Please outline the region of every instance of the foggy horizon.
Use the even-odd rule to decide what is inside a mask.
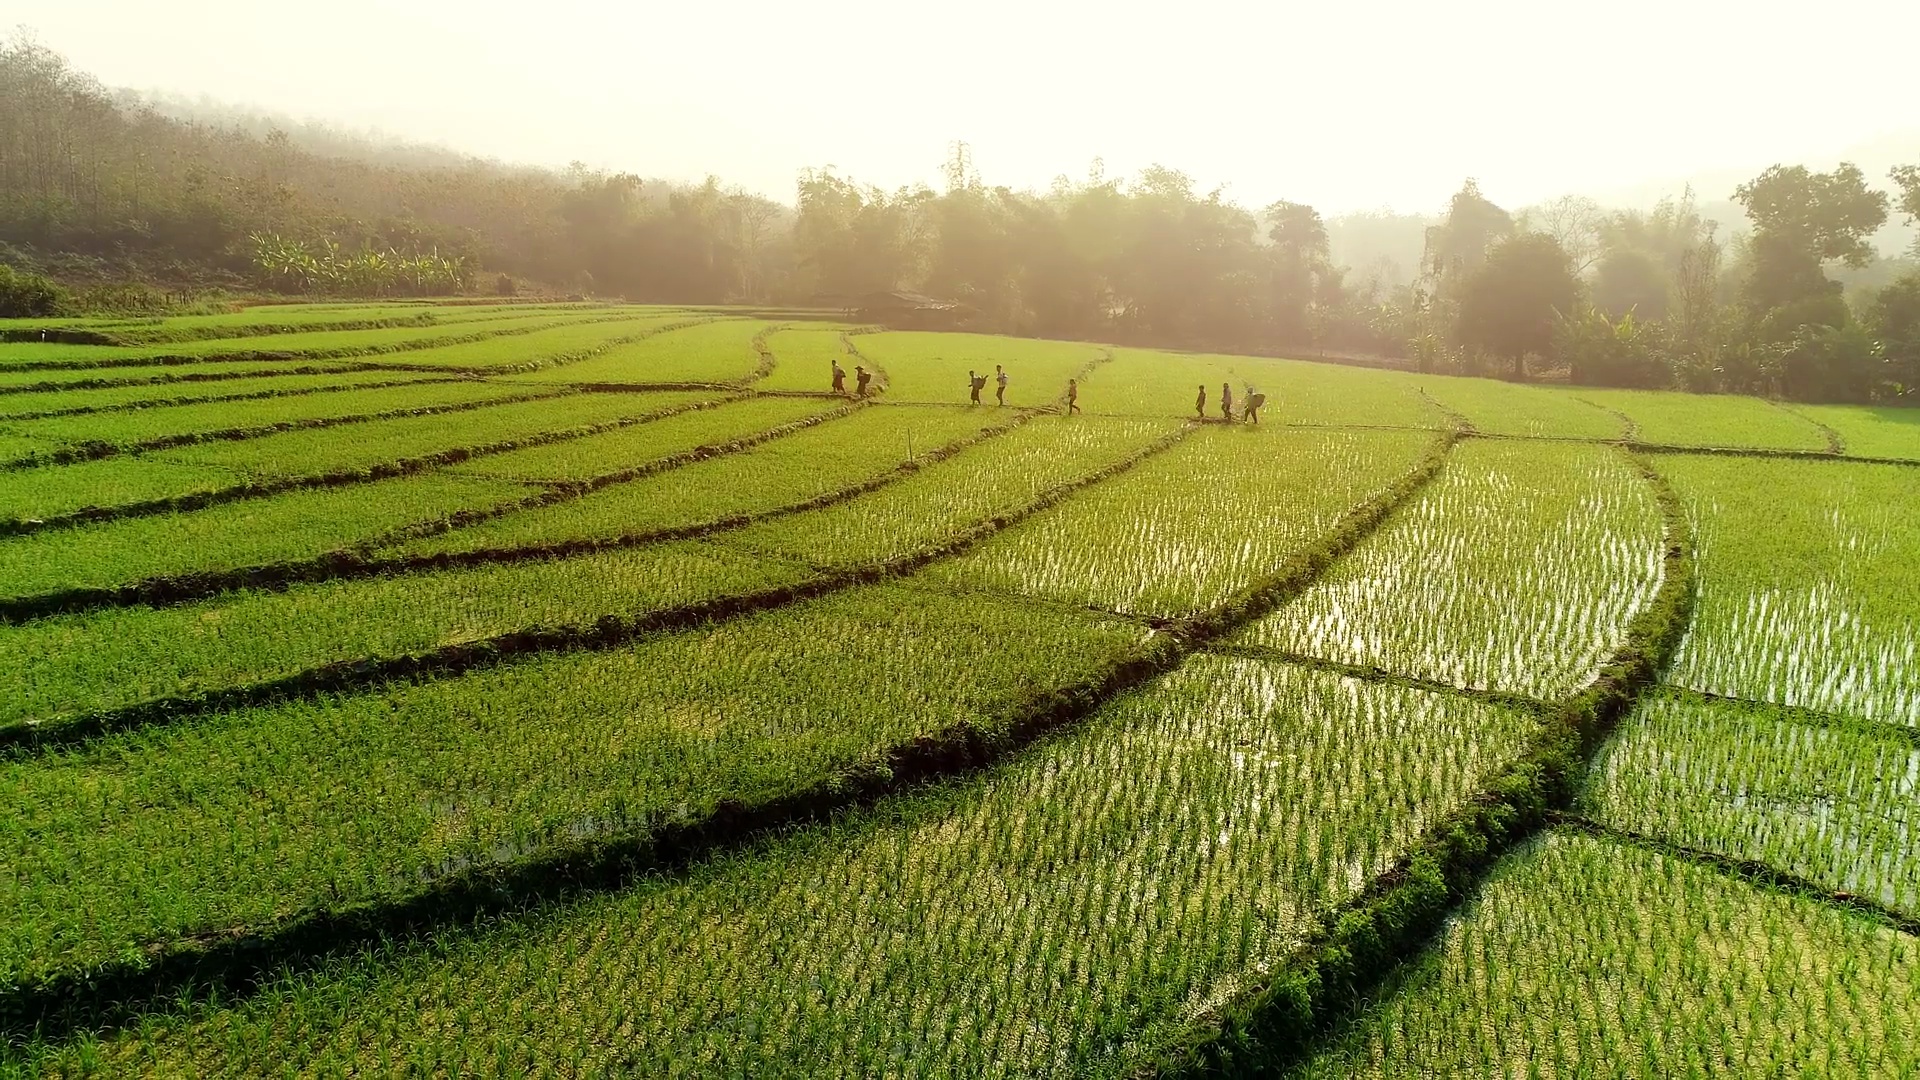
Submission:
[[[1603,26],[1571,18],[1544,22],[1515,4],[1480,4],[1478,20],[1388,3],[1365,11],[1282,14],[1217,4],[1185,7],[1181,23],[1084,22],[1055,9],[989,4],[956,26],[859,2],[832,14],[599,11],[577,1],[549,4],[541,21],[500,22],[510,8],[429,1],[396,13],[364,0],[347,0],[323,17],[265,11],[231,0],[200,4],[193,22],[130,0],[75,0],[58,8],[0,14],[106,86],[190,103],[202,102],[510,163],[560,169],[570,163],[672,181],[719,180],[790,204],[799,172],[819,167],[882,189],[941,184],[940,164],[964,140],[985,183],[1043,191],[1059,176],[1082,181],[1097,157],[1109,178],[1164,164],[1250,207],[1286,198],[1334,215],[1373,211],[1433,215],[1468,176],[1498,204],[1520,207],[1572,193],[1616,203],[1649,203],[1692,182],[1703,201],[1724,201],[1739,180],[1779,161],[1823,168],[1857,157],[1876,184],[1885,168],[1871,156],[1906,157],[1920,147],[1920,130],[1903,111],[1901,44],[1920,30],[1920,10],[1863,1],[1826,8],[1819,26],[1762,25],[1751,8],[1714,2],[1676,11],[1639,1],[1610,8]],[[1776,74],[1826,49],[1846,82],[1817,90]]]

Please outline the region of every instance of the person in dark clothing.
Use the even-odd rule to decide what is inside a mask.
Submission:
[[[1221,412],[1223,420],[1230,422],[1233,418],[1233,398],[1229,384],[1223,382],[1222,387],[1220,403]]]
[[[996,365],[996,396],[998,405],[1005,406],[1005,395],[1009,379],[1002,365]]]
[[[1265,404],[1266,396],[1248,385],[1247,390],[1248,394],[1245,409],[1245,418],[1249,423],[1258,424],[1258,411]]]
[[[969,375],[971,404],[981,404],[981,393],[986,384],[986,377],[970,370]]]
[[[1196,414],[1198,419],[1204,419],[1207,399],[1207,393],[1205,385],[1201,383],[1196,401]]]
[[[845,394],[845,379],[846,373],[837,360],[832,363],[832,391],[836,394]]]
[[[1077,405],[1077,380],[1069,379],[1066,398],[1067,408],[1067,415],[1079,414],[1080,410]]]
[[[863,366],[856,365],[856,386],[858,396],[863,398],[869,394],[868,386],[872,379],[872,373],[867,371]]]

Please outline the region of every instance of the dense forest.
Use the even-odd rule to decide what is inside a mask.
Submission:
[[[1311,207],[1286,201],[1249,209],[1167,167],[1111,178],[1098,167],[1040,193],[984,185],[957,144],[940,189],[882,190],[823,169],[802,175],[792,207],[720,184],[678,185],[577,167],[557,172],[380,145],[320,132],[206,117],[106,89],[28,38],[0,42],[0,314],[170,303],[186,292],[358,295],[555,290],[642,301],[850,306],[875,291],[910,290],[960,304],[969,329],[1203,349],[1374,357],[1431,370],[1616,385],[1752,392],[1805,400],[1920,402],[1920,251],[1887,259],[1868,241],[1890,218],[1920,219],[1920,165],[1870,177],[1855,167],[1774,166],[1736,189],[1747,227],[1724,235],[1687,194],[1645,210],[1609,210],[1578,196],[1512,212],[1493,203],[1469,179],[1420,238],[1418,266],[1406,266],[1408,219],[1379,214],[1326,221]]]

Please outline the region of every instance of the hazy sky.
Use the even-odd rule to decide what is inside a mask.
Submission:
[[[807,3],[359,0],[287,5],[257,0],[0,0],[0,27],[21,25],[109,85],[181,93],[391,133],[503,159],[558,165],[569,161],[684,180],[707,175],[789,200],[800,168],[825,165],[883,187],[934,180],[953,140],[965,139],[986,182],[1042,188],[1060,173],[1082,178],[1098,154],[1110,176],[1165,162],[1251,206],[1286,197],[1335,213],[1364,207],[1435,210],[1469,174],[1497,201],[1514,207],[1572,190],[1596,194],[1723,169],[1750,172],[1779,159],[1819,163],[1865,140],[1901,133],[1920,162],[1913,47],[1920,38],[1920,1],[1608,0],[1601,2],[1166,2],[1150,5],[990,0],[935,5],[861,0]]]

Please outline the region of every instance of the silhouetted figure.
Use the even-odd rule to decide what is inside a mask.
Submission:
[[[987,382],[986,376],[978,374],[970,369],[969,374],[971,404],[981,404],[981,394]]]
[[[1207,393],[1205,385],[1201,383],[1196,401],[1196,416],[1200,419],[1204,419],[1207,399]]]
[[[1258,423],[1258,411],[1265,404],[1266,396],[1248,385],[1247,389],[1248,393],[1245,410],[1245,417],[1247,421],[1256,424]]]
[[[998,405],[1005,406],[1005,395],[1009,379],[1002,365],[996,365],[996,396]]]
[[[1080,413],[1077,403],[1078,392],[1076,379],[1069,379],[1066,398],[1068,416]]]
[[[845,394],[845,379],[846,373],[836,359],[832,364],[832,391],[836,394]]]
[[[869,394],[869,385],[872,379],[872,373],[867,371],[863,366],[856,365],[856,386],[858,395],[863,398]]]
[[[1220,405],[1222,420],[1230,422],[1233,418],[1233,398],[1229,384],[1223,382],[1221,394]]]

